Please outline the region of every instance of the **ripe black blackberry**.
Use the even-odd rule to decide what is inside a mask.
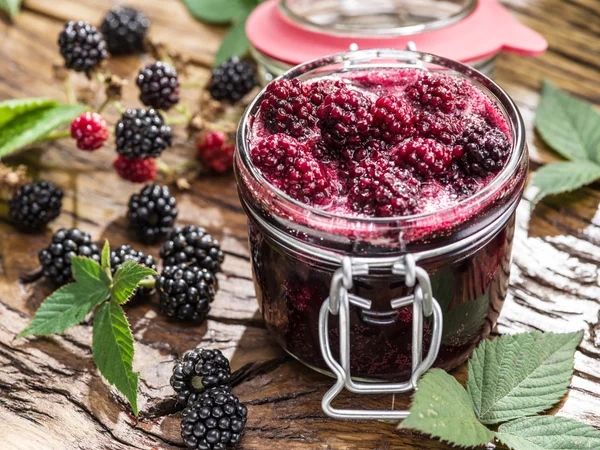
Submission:
[[[136,233],[136,237],[142,242],[150,244],[167,235],[174,224],[178,214],[177,203],[176,199],[172,196],[168,187],[154,184],[148,184],[143,188],[139,194],[132,195],[129,201],[128,214],[128,219],[130,224]]]
[[[172,388],[176,391],[178,402],[182,404],[186,404],[190,395],[216,386],[224,386],[228,385],[231,375],[230,365],[228,359],[222,354],[220,350],[211,350],[196,348],[196,349],[186,352],[181,359],[175,364],[170,382]]]
[[[502,169],[510,153],[510,143],[506,135],[499,129],[493,128],[486,124],[482,125],[476,124],[468,127],[456,141],[456,146],[462,149],[462,154],[459,163],[464,173],[468,175],[484,177],[490,174],[498,172]]]
[[[208,89],[213,99],[220,101],[228,101],[232,103],[236,103],[252,90],[257,83],[255,67],[249,62],[242,61],[237,57],[232,57],[213,70]]]
[[[172,144],[172,129],[167,125],[165,125],[162,115],[157,111],[153,109],[129,109],[124,112],[115,129],[117,152],[121,155],[129,159],[140,159],[155,158],[159,157],[162,152]]]
[[[173,67],[166,63],[160,61],[149,64],[140,70],[136,81],[137,85],[140,89],[140,101],[145,105],[153,108],[167,110],[179,102],[179,94],[180,86],[176,70]]]
[[[150,25],[150,21],[141,11],[128,7],[115,7],[107,13],[102,23],[100,28],[106,42],[107,49],[111,54],[116,55],[132,54],[143,52],[147,31]]]
[[[214,299],[217,287],[217,282],[213,274],[207,270],[184,264],[177,265],[166,265],[156,283],[156,288],[159,293],[161,313],[182,320],[188,320],[198,322],[204,321],[210,309],[210,304]]]
[[[114,250],[112,250],[110,255],[111,271],[112,275],[114,276],[118,269],[120,267],[127,261],[132,261],[150,269],[155,270],[157,269],[156,263],[154,257],[151,255],[146,255],[141,251],[134,250],[131,246],[132,245],[124,244]],[[149,288],[138,288],[135,293],[134,296],[131,300],[142,298],[148,295],[153,290]]]
[[[233,447],[239,443],[243,434],[247,420],[247,408],[227,388],[215,387],[200,394],[197,399],[184,410],[181,426],[181,435],[186,446],[191,449],[208,450],[222,450]]]
[[[60,213],[62,205],[63,191],[48,181],[39,180],[23,185],[15,194],[9,203],[9,213],[11,218],[19,227],[29,231],[40,229],[56,218]]]
[[[221,271],[221,264],[224,259],[224,254],[220,248],[220,243],[216,240],[201,227],[193,226],[188,226],[184,227],[177,227],[173,229],[160,251],[160,256],[165,266],[176,265],[181,263],[194,265],[208,270],[214,273]]]
[[[107,56],[105,41],[95,27],[86,22],[80,21],[70,21],[65,24],[63,31],[59,35],[58,43],[60,47],[60,52],[64,58],[67,69],[72,69],[78,72],[87,72],[101,63]]]
[[[42,274],[60,286],[73,280],[71,268],[71,260],[73,256],[79,256],[88,257],[100,263],[100,252],[97,246],[92,243],[90,234],[81,231],[75,228],[69,229],[59,229],[53,236],[52,241],[48,247],[39,253],[39,260],[42,266]]]

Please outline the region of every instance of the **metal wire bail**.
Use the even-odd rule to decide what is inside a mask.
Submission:
[[[408,254],[395,261],[389,268],[391,273],[404,278],[406,286],[414,289],[412,294],[391,300],[390,305],[393,310],[413,304],[412,343],[412,372],[409,380],[399,383],[369,383],[355,382],[352,378],[350,370],[350,304],[366,310],[371,309],[371,301],[349,293],[353,286],[353,277],[368,275],[370,263],[354,264],[350,257],[344,257],[341,266],[333,275],[329,297],[324,301],[320,311],[319,322],[319,336],[321,351],[325,361],[337,379],[335,385],[323,396],[322,409],[328,416],[338,419],[402,419],[407,417],[410,412],[401,410],[363,410],[337,409],[332,406],[332,402],[344,388],[352,392],[361,394],[402,393],[414,390],[421,375],[432,366],[438,354],[442,335],[442,314],[440,306],[433,296],[429,276],[425,270],[417,266],[414,257]],[[329,314],[339,315],[339,346],[340,362],[336,361],[331,352],[328,333]],[[423,332],[423,317],[433,316],[432,339],[429,351],[424,359],[422,354]],[[372,264],[381,267],[381,263],[374,260]]]

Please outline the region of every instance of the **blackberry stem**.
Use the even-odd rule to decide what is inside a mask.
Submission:
[[[71,80],[71,74],[69,71],[64,81],[64,86],[67,102],[69,104],[75,104],[76,102],[76,97]]]
[[[64,138],[71,137],[71,135],[70,131],[66,130],[64,131],[51,133],[40,139],[36,142],[40,142],[51,141],[56,140]]]
[[[96,112],[99,114],[101,114],[104,109],[111,103],[111,101],[108,97],[97,109]]]
[[[117,111],[119,114],[123,114],[125,111],[125,109],[119,101],[113,101],[111,100],[109,101]]]
[[[141,281],[138,285],[139,286],[137,287],[154,289],[155,288],[156,280],[153,276],[149,276]]]
[[[174,109],[179,112],[182,116],[184,116],[188,122],[192,119],[192,115],[189,110],[187,104],[179,104],[174,106]]]

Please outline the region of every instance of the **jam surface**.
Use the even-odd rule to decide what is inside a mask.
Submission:
[[[511,147],[507,123],[497,106],[467,79],[416,69],[378,69],[356,71],[305,81],[295,80],[279,80],[269,85],[252,126],[250,153],[253,162],[271,184],[303,203],[340,215],[363,217],[391,217],[421,214],[451,207],[486,186],[504,166],[509,156]]]

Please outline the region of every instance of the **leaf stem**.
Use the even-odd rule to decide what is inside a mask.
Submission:
[[[156,282],[156,278],[154,276],[150,276],[146,278],[139,282],[138,287],[154,289],[155,287]]]

